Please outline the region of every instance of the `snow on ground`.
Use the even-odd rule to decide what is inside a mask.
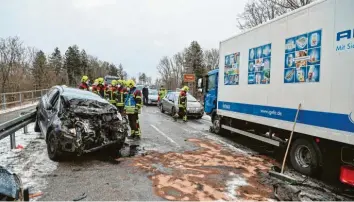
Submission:
[[[45,141],[39,137],[39,133],[34,132],[34,124],[29,124],[28,129],[29,133],[25,134],[24,135],[23,130],[19,130],[16,134],[16,146],[21,145],[25,148],[23,149],[16,149],[10,150],[10,144],[9,137],[5,138],[0,141],[0,165],[19,175],[25,187],[30,187],[30,193],[37,193],[45,189],[47,185],[46,178],[50,174],[56,169],[57,163],[50,160],[47,154]],[[33,200],[37,200],[39,197],[32,199]]]
[[[31,107],[37,105],[37,102],[33,103],[20,106],[9,108],[5,110],[0,109],[0,114],[3,114],[8,113],[14,111],[15,111],[26,108]]]

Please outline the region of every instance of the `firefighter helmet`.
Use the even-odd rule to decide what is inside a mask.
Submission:
[[[130,79],[130,80],[127,81],[126,85],[128,88],[132,88],[135,87],[135,82],[134,81]]]
[[[183,91],[188,92],[189,91],[189,87],[188,86],[184,86],[182,89]]]
[[[99,78],[98,79],[98,84],[103,84],[104,83],[104,79],[101,77]]]
[[[85,82],[88,81],[88,76],[84,75],[81,80],[81,82]]]
[[[117,80],[112,80],[111,84],[112,86],[116,86],[117,84]]]

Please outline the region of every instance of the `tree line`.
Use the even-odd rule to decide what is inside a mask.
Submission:
[[[155,84],[157,86],[164,85],[168,89],[174,89],[179,88],[183,85],[185,85],[183,81],[183,74],[190,73],[195,74],[196,78],[201,78],[204,74],[213,69],[217,68],[219,61],[219,53],[218,49],[203,50],[197,41],[193,41],[188,47],[179,52],[171,56],[165,56],[161,58],[157,66],[157,70],[161,78],[156,79]]]
[[[34,47],[25,46],[19,37],[9,37],[7,38],[0,38],[0,93],[13,92],[26,90],[41,89],[48,88],[54,85],[60,85],[77,86],[79,83],[83,75],[87,75],[92,81],[97,78],[107,75],[117,76],[123,79],[127,79],[128,75],[124,70],[122,64],[116,65],[106,61],[99,60],[97,57],[87,54],[85,50],[80,48],[76,45],[69,46],[63,55],[57,46],[49,56],[41,50]]]

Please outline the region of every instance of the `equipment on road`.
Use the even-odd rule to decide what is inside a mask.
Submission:
[[[349,8],[353,7],[353,0],[320,0],[278,18],[220,43],[220,69],[211,70],[198,85],[204,94],[204,111],[211,116],[213,125],[212,129],[216,134],[226,131],[243,135],[276,147],[284,147],[289,144],[293,121],[297,112],[295,105],[302,102],[302,108],[298,115],[298,122],[294,130],[292,141],[288,151],[291,164],[297,171],[310,176],[321,169],[326,169],[323,162],[330,157],[337,158],[341,163],[337,166],[344,168],[341,172],[352,172],[347,167],[354,168],[354,128],[353,87],[350,83],[354,78],[350,64],[354,64],[354,40],[353,31],[354,18],[353,13]],[[345,175],[341,175],[346,177],[340,181],[354,186],[354,182]],[[341,73],[333,73],[340,68]]]

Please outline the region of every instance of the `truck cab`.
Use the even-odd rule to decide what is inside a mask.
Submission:
[[[218,85],[219,69],[215,69],[208,72],[206,76],[202,79],[204,80],[198,82],[199,87],[203,89],[204,95],[204,109],[205,113],[211,117],[212,119],[216,116],[217,103]]]

